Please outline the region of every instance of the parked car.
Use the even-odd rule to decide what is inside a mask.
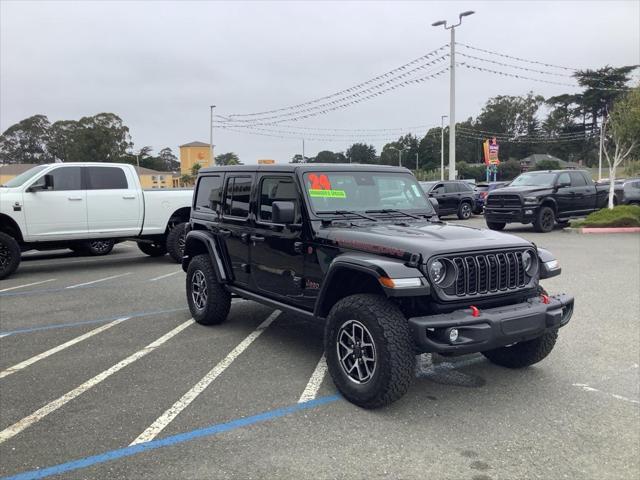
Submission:
[[[616,180],[614,183],[614,205],[626,205],[633,204],[640,205],[640,179],[636,178],[630,178],[632,179]],[[609,191],[609,182],[606,182],[607,192]]]
[[[324,347],[329,373],[343,397],[364,408],[382,407],[402,397],[415,377],[415,353],[430,352],[457,355],[479,352],[498,365],[519,369],[539,362],[552,352],[560,328],[570,322],[575,300],[569,295],[548,296],[538,281],[561,274],[560,266],[550,253],[517,236],[447,224],[440,221],[409,169],[376,165],[292,164],[203,168],[199,172],[182,267],[186,274],[186,297],[193,320],[204,325],[217,325],[227,320],[233,295],[305,317],[324,326]]]
[[[420,182],[420,185],[428,196],[437,199],[439,206],[439,215],[444,216],[453,214],[457,214],[458,218],[462,220],[470,218],[475,208],[475,202],[473,184],[465,181],[457,180],[451,181],[438,181]]]
[[[487,195],[484,213],[487,226],[493,230],[502,230],[507,223],[533,224],[535,230],[541,232],[550,232],[556,223],[565,224],[572,218],[583,217],[606,206],[608,186],[594,184],[589,172],[581,170],[552,170],[523,173],[511,182],[509,186],[491,192]]]
[[[19,267],[22,251],[68,248],[92,255],[104,255],[110,253],[116,241],[136,240],[141,251],[150,256],[165,255],[168,251],[176,261],[181,261],[186,223],[189,218],[193,190],[143,190],[133,165],[109,163],[78,163],[38,165],[0,186],[0,279],[9,276]]]
[[[489,192],[502,187],[508,186],[510,182],[490,182],[488,183],[480,183],[476,185],[474,189],[475,201],[474,214],[481,214],[483,211],[485,199]]]

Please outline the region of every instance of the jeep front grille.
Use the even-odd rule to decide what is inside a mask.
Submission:
[[[508,251],[502,252],[464,255],[447,257],[457,267],[457,276],[455,282],[443,290],[447,296],[463,297],[471,295],[486,294],[515,291],[525,288],[531,279],[525,272],[522,257],[523,251]]]
[[[493,193],[488,196],[486,202],[486,206],[490,207],[501,208],[505,208],[522,207],[521,199],[519,195],[511,194],[501,194]]]

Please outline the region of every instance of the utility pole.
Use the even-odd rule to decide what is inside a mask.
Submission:
[[[210,105],[210,143],[209,141],[211,162],[210,166],[216,165],[215,164],[214,154],[213,147],[213,109],[217,106],[215,105]]]
[[[305,146],[304,137],[302,140],[302,163],[306,163],[305,158]]]
[[[393,146],[390,146],[389,148],[390,150],[394,150],[398,151],[399,157],[399,167],[401,167],[402,166],[401,161],[401,153],[405,150],[403,149],[399,149]]]
[[[416,177],[417,179],[419,168],[419,154],[420,153],[416,152]]]
[[[438,26],[443,25],[445,29],[450,30],[450,105],[449,122],[450,126],[449,137],[449,180],[455,180],[456,176],[455,157],[455,28],[461,25],[463,17],[471,15],[475,13],[474,11],[466,11],[459,14],[459,21],[456,25],[447,26],[446,20],[441,20],[433,23],[432,26]]]
[[[441,171],[440,178],[442,182],[444,179],[444,119],[448,117],[447,115],[442,115],[441,118]]]

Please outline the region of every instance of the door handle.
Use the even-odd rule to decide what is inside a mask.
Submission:
[[[82,199],[82,197],[68,197],[68,200],[73,201],[81,201]]]
[[[232,233],[232,231],[231,230],[223,229],[218,229],[218,231],[217,233],[221,236],[225,238],[227,238],[231,237]]]
[[[126,199],[134,199],[137,197],[134,195],[125,195],[121,198]]]
[[[250,238],[251,241],[255,243],[256,242],[263,242],[265,241],[265,237],[263,236],[255,235],[251,235]]]

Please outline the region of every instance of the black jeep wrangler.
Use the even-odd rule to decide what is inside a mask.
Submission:
[[[516,236],[443,223],[411,172],[397,166],[298,164],[203,168],[199,173],[182,265],[186,273],[186,295],[193,319],[208,326],[225,321],[234,295],[325,323],[325,352],[330,374],[342,395],[359,406],[373,408],[391,403],[405,394],[414,376],[415,354],[426,352],[454,355],[482,352],[491,362],[510,368],[526,367],[544,359],[555,345],[559,328],[570,322],[574,301],[569,295],[548,296],[538,281],[560,274],[558,263],[549,253]]]

